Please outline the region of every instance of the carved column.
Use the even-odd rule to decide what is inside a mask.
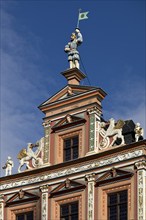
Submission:
[[[94,173],[92,174],[86,175],[86,178],[88,182],[88,197],[87,212],[87,220],[94,220],[94,201],[95,203],[94,198],[95,186],[94,188],[95,182],[95,175]]]
[[[89,154],[96,151],[97,143],[96,144],[97,140],[95,139],[97,139],[96,134],[97,127],[97,123],[95,122],[100,121],[101,112],[96,108],[98,107],[94,107],[92,108],[87,110],[90,118],[89,136]]]
[[[49,122],[43,123],[44,129],[44,133],[45,137],[44,142],[44,155],[43,160],[44,164],[48,164],[50,161],[50,134],[51,130],[50,121]]]
[[[140,161],[135,164],[135,165],[137,168],[137,194],[138,214],[137,219],[140,220],[145,220],[146,218],[146,161],[144,160],[142,161]]]
[[[0,220],[4,220],[4,199],[2,194],[0,194]]]
[[[43,185],[45,186],[41,186],[40,189],[42,193],[41,198],[41,220],[48,220],[48,185]]]

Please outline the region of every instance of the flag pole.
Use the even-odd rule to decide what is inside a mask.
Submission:
[[[79,19],[80,13],[82,9],[79,9],[78,19],[77,24],[77,28],[79,28]]]

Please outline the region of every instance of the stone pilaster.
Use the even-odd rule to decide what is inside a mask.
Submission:
[[[50,134],[51,130],[50,121],[49,122],[43,123],[44,129],[44,136],[45,134],[44,139],[45,137],[44,142],[44,154],[43,161],[44,165],[50,163]]]
[[[40,187],[41,193],[42,191],[41,200],[41,220],[48,220],[48,185],[44,185]]]
[[[86,175],[86,177],[88,185],[88,197],[87,212],[87,220],[94,220],[94,204],[95,206],[94,202],[95,203],[94,199],[95,195],[94,196],[95,189],[94,184],[95,186],[95,175],[94,173],[92,174]]]
[[[97,123],[95,122],[100,121],[101,112],[96,108],[98,107],[94,107],[92,108],[87,110],[88,113],[90,118],[90,125],[89,130],[90,128],[89,133],[90,131],[89,136],[89,153],[87,154],[92,154],[92,152],[95,153],[96,151],[97,145],[96,147],[97,139],[96,135],[97,127]]]
[[[137,167],[137,196],[138,214],[137,219],[140,220],[146,220],[146,161],[144,160],[138,162],[134,165]]]
[[[0,194],[0,220],[4,220],[4,199],[2,194]]]

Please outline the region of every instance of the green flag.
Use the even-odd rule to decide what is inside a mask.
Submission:
[[[87,14],[90,12],[81,12],[83,13],[79,13],[79,17],[78,20],[88,19],[88,18]]]

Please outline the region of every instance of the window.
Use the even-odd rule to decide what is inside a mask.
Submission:
[[[60,220],[78,220],[78,201],[76,202],[70,203],[61,205],[60,208]]]
[[[16,220],[33,220],[33,211],[30,212],[18,214],[16,216]]]
[[[108,195],[108,220],[127,220],[128,216],[127,203],[127,190],[123,190],[125,191],[122,191],[114,193]]]
[[[75,137],[64,139],[64,161],[67,161],[72,160],[78,158],[78,141],[79,143],[78,138],[79,140],[78,136],[75,136]]]

